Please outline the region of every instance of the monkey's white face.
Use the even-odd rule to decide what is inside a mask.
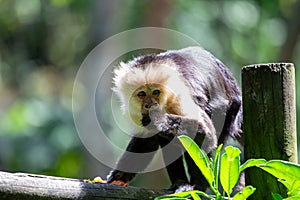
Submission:
[[[129,100],[129,112],[131,119],[136,125],[141,126],[142,126],[146,125],[142,123],[142,120],[143,116],[147,116],[149,114],[149,110],[154,106],[161,106],[162,110],[164,110],[164,106],[166,103],[166,99],[167,93],[166,89],[162,86],[158,84],[147,84],[140,87],[134,91]]]
[[[149,110],[153,105],[158,104],[162,112],[178,115],[198,118],[198,112],[194,112],[199,108],[191,97],[191,91],[183,76],[177,69],[175,63],[167,61],[149,63],[142,67],[132,67],[130,63],[120,63],[120,67],[115,70],[114,84],[115,86],[113,89],[120,98],[122,112],[129,117],[131,122],[138,127],[144,128],[146,123],[143,123],[145,117],[149,114]]]

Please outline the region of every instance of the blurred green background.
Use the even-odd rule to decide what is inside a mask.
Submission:
[[[300,50],[299,34],[300,30],[300,2],[296,0],[261,0],[245,1],[161,0],[13,0],[0,0],[0,171],[22,172],[79,178],[91,178],[97,175],[105,176],[109,170],[90,155],[80,142],[74,125],[72,113],[72,89],[76,73],[84,59],[91,50],[101,42],[107,38],[122,31],[134,28],[148,26],[163,27],[173,29],[188,35],[193,38],[227,65],[240,82],[241,66],[258,63],[287,61],[295,63],[296,69],[296,85],[300,84]],[[166,182],[159,184],[155,182],[156,176],[164,176],[163,171],[145,174],[147,181],[142,182],[138,177],[135,183],[147,187],[165,187]],[[297,99],[300,100],[300,87],[297,87]],[[300,103],[298,100],[297,114],[300,110]],[[300,116],[297,121],[300,128]]]

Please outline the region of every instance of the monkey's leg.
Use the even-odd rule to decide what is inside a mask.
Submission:
[[[172,184],[168,189],[174,192],[179,190],[178,189],[183,185],[187,185],[188,184],[188,180],[186,175],[182,156],[179,156],[176,160],[166,166],[167,171],[171,182]],[[171,135],[169,135],[169,138],[165,137],[158,137],[158,140],[160,145],[162,149],[163,157],[165,163],[169,163],[168,162],[172,156],[177,155],[181,155],[182,153],[182,148],[178,139]],[[169,145],[168,148],[163,148],[167,145]],[[163,134],[165,133],[161,133],[159,134]]]
[[[238,99],[234,99],[231,104],[226,114],[225,121],[221,134],[218,141],[218,144],[221,144],[225,142],[228,136],[230,136],[236,139],[243,147],[244,142],[243,141],[242,131],[239,123],[241,123],[240,121],[236,122],[236,120],[243,120],[238,117],[242,117],[241,104],[242,104],[240,100]],[[245,186],[245,177],[244,173],[241,173],[237,184],[234,188],[233,190],[233,194],[234,194],[242,190]]]
[[[239,134],[240,131],[241,133],[240,127],[236,127],[238,126],[234,123],[240,110],[241,105],[241,101],[238,99],[233,99],[233,100],[226,114],[225,119],[224,125],[222,131],[218,140],[218,145],[221,144],[223,144],[226,140],[228,136],[232,136],[232,137],[237,139],[243,145],[242,138]]]
[[[209,185],[205,178],[193,159],[192,159],[188,153],[189,152],[185,152],[184,156],[187,164],[188,170],[190,177],[190,182],[193,186],[194,184],[194,189],[205,191],[209,186]],[[204,140],[204,135],[202,134],[197,134],[194,139],[194,142],[200,147]]]
[[[197,166],[194,161],[186,151],[184,155],[187,164],[188,170],[190,177],[190,182],[193,186],[194,184],[194,189],[201,190],[201,191],[205,191],[209,186],[209,185],[205,178],[198,167]]]
[[[146,168],[152,159],[155,153],[159,146],[156,136],[151,136],[153,137],[145,138],[141,138],[133,137],[129,143],[126,149],[126,150],[118,161],[116,169],[112,170],[108,176],[107,177],[107,182],[110,183],[114,181],[122,181],[126,183],[133,179],[136,174],[136,173],[141,172]]]
[[[169,175],[170,180],[172,184],[168,189],[174,192],[184,191],[196,189],[203,191],[205,191],[209,186],[206,180],[200,170],[192,159],[186,151],[184,157],[186,162],[187,171],[184,167],[183,157],[181,156],[174,161],[166,167]],[[180,155],[184,150],[179,140],[172,135],[168,135],[170,139],[166,137],[158,137],[159,143],[161,145],[164,159],[166,163],[170,156],[170,154],[176,154]],[[200,134],[194,138],[194,141],[199,144],[203,143],[204,136]],[[190,177],[190,182],[187,177],[186,171],[189,173]],[[168,149],[164,148],[166,145],[173,145]],[[164,134],[163,132],[158,135]],[[171,139],[172,143],[170,144]]]

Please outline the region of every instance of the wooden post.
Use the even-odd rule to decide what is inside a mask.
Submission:
[[[295,76],[293,63],[274,63],[272,64],[261,64],[246,66],[242,69],[243,112],[244,118],[244,123],[243,128],[245,139],[245,160],[253,158],[265,158],[266,160],[279,159],[297,163],[296,125],[295,90]],[[252,168],[246,171],[246,184],[258,188],[251,199],[272,199],[272,193],[278,193],[286,197],[285,188],[273,177],[260,169]]]

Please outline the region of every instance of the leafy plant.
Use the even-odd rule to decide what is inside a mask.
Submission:
[[[296,164],[285,161],[279,160],[271,160],[267,162],[265,159],[263,164],[263,159],[261,159],[261,163],[255,166],[260,168],[269,173],[275,177],[279,179],[277,180],[282,183],[287,189],[288,191],[287,196],[288,194],[288,198],[284,198],[282,197],[278,194],[273,194],[273,198],[276,200],[293,200],[300,199],[300,166]],[[246,162],[246,163],[250,164],[256,161],[255,159],[251,159]]]
[[[193,140],[187,136],[179,136],[178,138],[202,173],[208,182],[213,193],[213,195],[209,195],[201,191],[194,190],[182,192],[165,196],[157,197],[156,200],[166,199],[175,200],[188,199],[192,198],[196,200],[200,199],[201,196],[209,199],[216,200],[231,199],[231,195],[234,187],[238,181],[241,172],[250,167],[257,167],[269,173],[277,178],[288,190],[288,198],[284,198],[278,194],[273,194],[273,198],[276,200],[293,200],[300,199],[300,166],[286,161],[278,160],[272,160],[267,162],[265,159],[251,159],[247,161],[242,165],[240,165],[240,157],[241,151],[237,148],[231,146],[227,146],[224,153],[221,155],[222,144],[219,146],[215,152],[215,156],[213,160],[208,157],[203,150],[201,150]],[[251,186],[246,186],[242,191],[234,195],[232,199],[235,200],[245,200],[257,190]],[[224,192],[222,195],[219,191],[222,186]],[[221,183],[219,187],[219,178]]]
[[[296,164],[289,162],[281,160],[273,160],[267,161],[264,159],[251,159],[247,161],[241,166],[241,170],[245,170],[246,168],[253,167],[257,167],[267,172],[277,178],[278,178],[279,183],[280,182],[286,187],[288,191],[287,196],[288,194],[288,198],[283,198],[281,195],[277,194],[273,194],[273,199],[278,200],[293,200],[300,199],[300,166]]]
[[[215,153],[215,156],[213,160],[208,157],[203,150],[201,150],[195,142],[187,136],[179,136],[178,138],[198,167],[208,182],[213,193],[213,195],[209,195],[203,192],[194,190],[190,191],[182,192],[166,196],[157,197],[156,200],[179,199],[186,199],[191,198],[199,200],[201,196],[209,199],[220,200],[225,199],[226,196],[230,198],[232,191],[238,180],[240,175],[241,170],[240,161],[240,155],[241,153],[239,149],[231,146],[225,147],[225,153],[221,154],[222,144],[218,147]],[[255,190],[255,188],[251,186],[247,186],[240,192],[236,194],[233,198],[233,200],[240,200],[245,199],[252,194]],[[220,194],[219,178],[220,178],[222,186],[226,194]]]

